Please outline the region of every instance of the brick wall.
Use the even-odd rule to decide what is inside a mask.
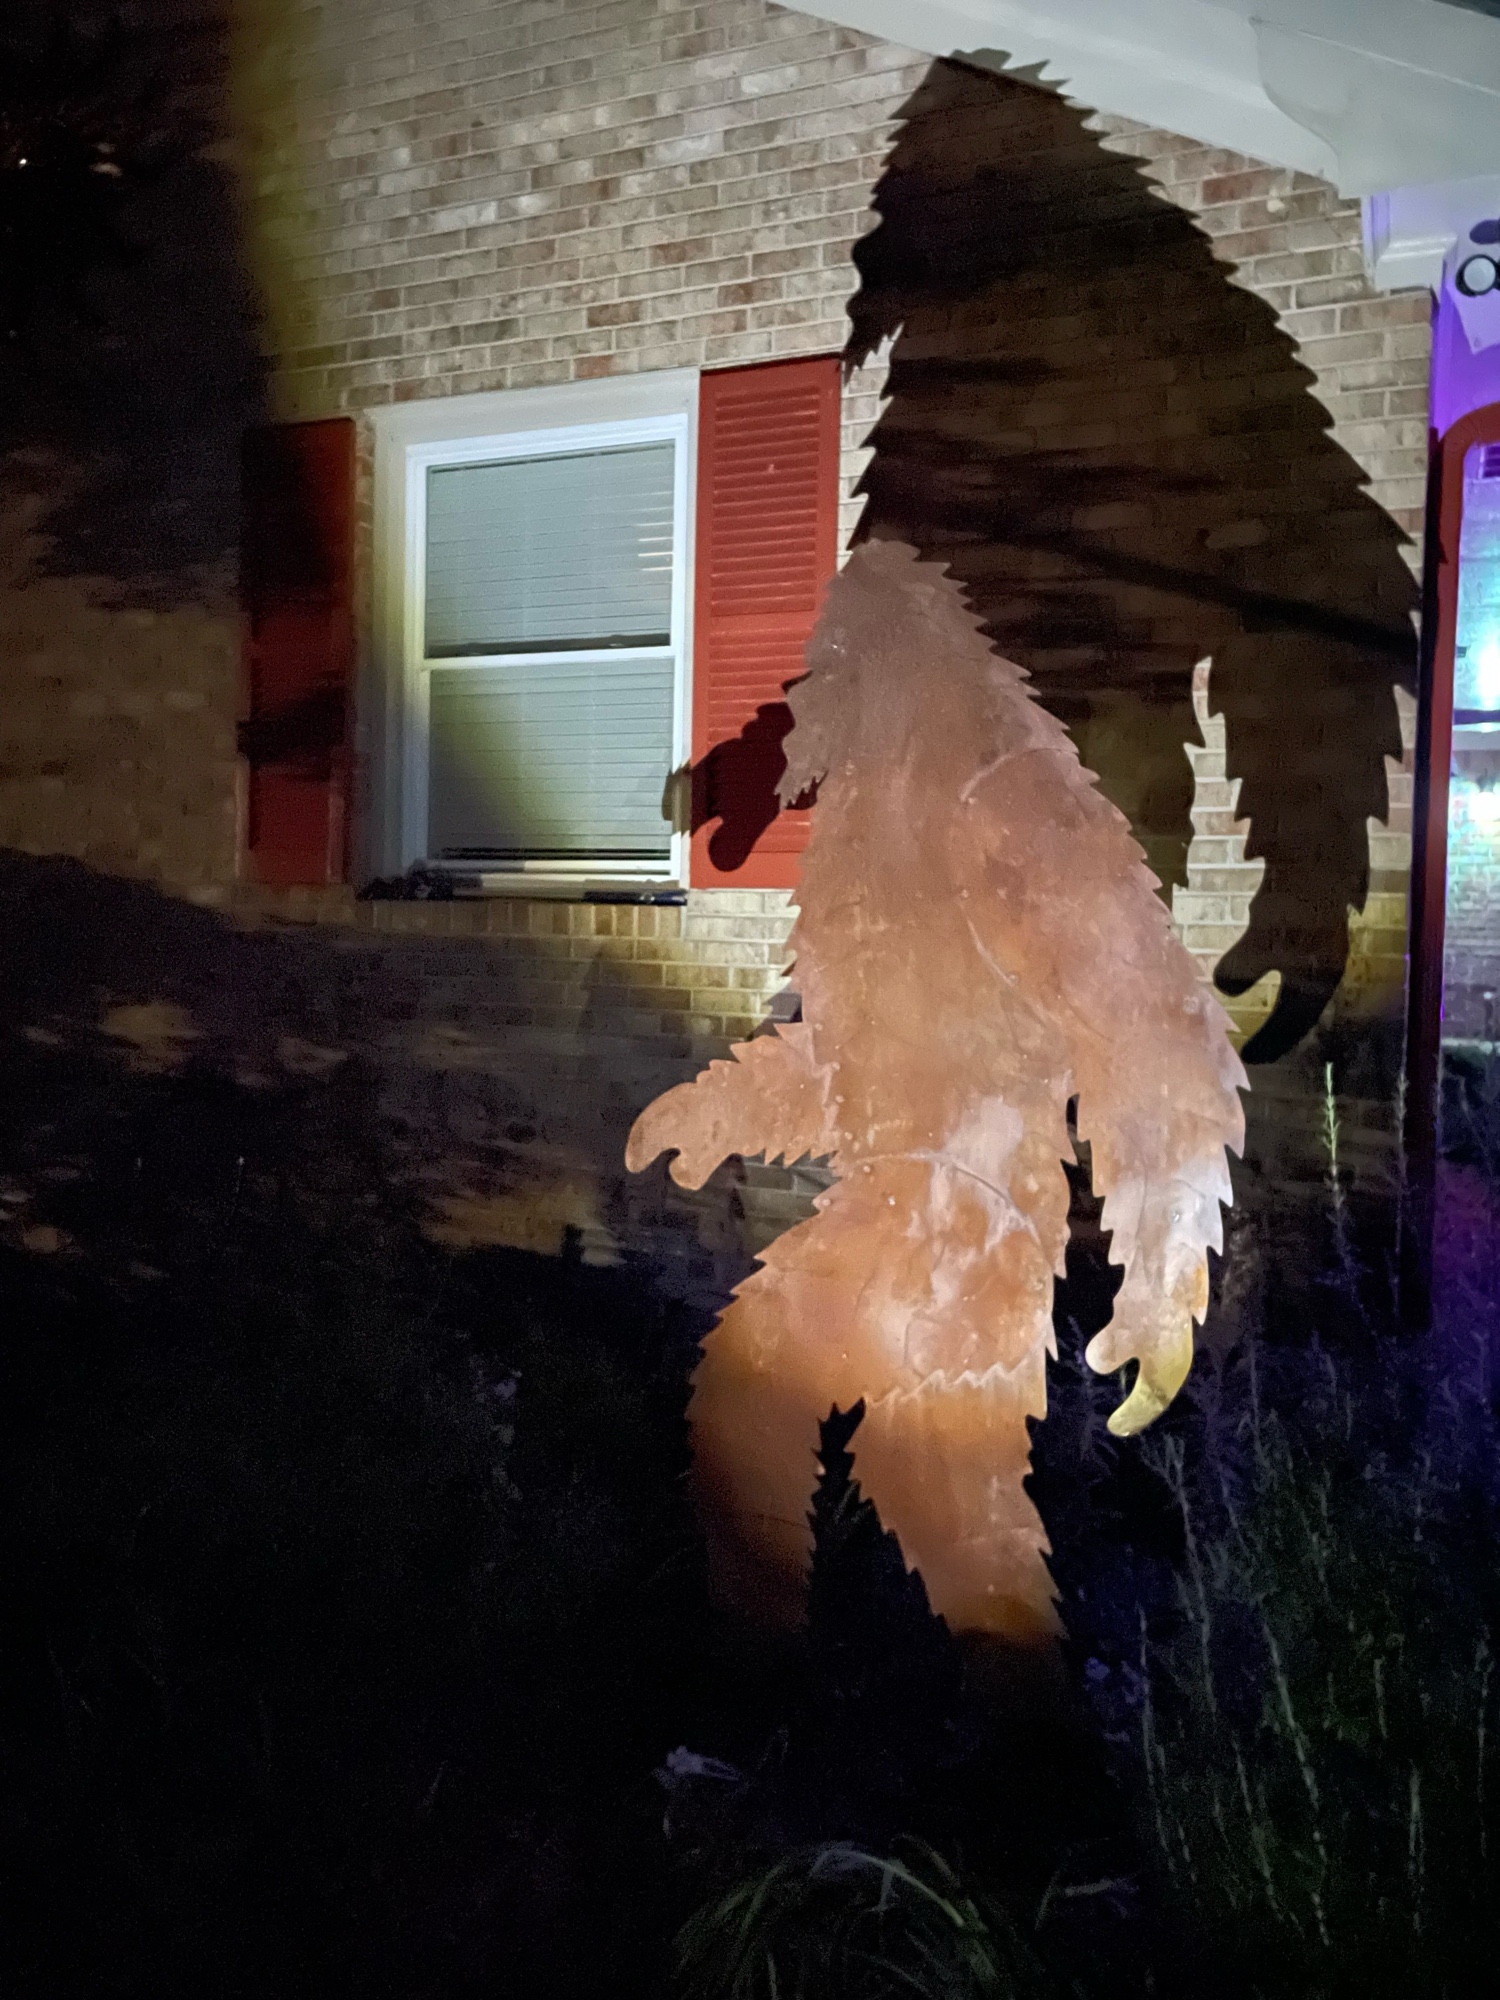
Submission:
[[[1427,468],[1432,303],[1427,293],[1374,294],[1365,273],[1360,207],[1317,180],[1152,132],[1119,120],[1100,120],[1109,144],[1142,159],[1166,196],[1194,213],[1232,277],[1270,303],[1312,377],[1310,387],[1332,418],[1332,434],[1369,475],[1369,491],[1409,538],[1407,561],[1420,577]],[[1274,1115],[1257,1120],[1263,1160],[1271,1174],[1300,1172],[1319,1155],[1321,1113],[1317,1087],[1325,1054],[1335,1061],[1347,1156],[1367,1186],[1389,1185],[1396,1126],[1397,1028],[1404,1004],[1416,712],[1412,696],[1396,691],[1402,759],[1387,762],[1387,811],[1369,820],[1370,891],[1351,927],[1351,958],[1335,1014],[1369,1029],[1380,1054],[1369,1064],[1310,1043],[1278,1073],[1257,1072],[1258,1111],[1275,1103]],[[1195,703],[1205,748],[1191,751],[1197,783],[1187,889],[1174,895],[1174,913],[1206,976],[1248,925],[1252,864],[1244,863],[1244,825],[1232,819],[1232,748],[1211,716],[1210,675],[1196,679]],[[1254,1032],[1275,993],[1268,978],[1231,1006],[1241,1033]]]
[[[1143,160],[1165,195],[1194,214],[1234,280],[1270,303],[1311,375],[1311,389],[1332,418],[1332,434],[1368,474],[1370,493],[1409,537],[1406,559],[1420,577],[1427,474],[1432,305],[1427,291],[1375,294],[1365,273],[1360,205],[1311,177],[1265,166],[1119,120],[1100,119],[1108,144]],[[1177,898],[1178,918],[1207,972],[1248,920],[1248,874],[1207,881],[1198,869],[1243,864],[1243,843],[1222,851],[1201,846],[1203,838],[1234,838],[1217,816],[1229,808],[1222,724],[1210,722],[1206,676],[1195,683],[1195,705],[1207,748],[1190,752],[1200,784],[1193,823],[1200,842],[1191,894]],[[1402,980],[1406,939],[1405,901],[1411,862],[1411,758],[1415,741],[1415,707],[1398,696],[1405,766],[1390,771],[1389,818],[1370,824],[1371,898],[1358,949],[1389,961],[1380,971],[1387,987]],[[1235,1012],[1248,1031],[1268,1002],[1263,990],[1236,1004]]]
[[[826,1181],[811,1167],[792,1172],[732,1162],[698,1195],[673,1187],[661,1166],[641,1178],[625,1175],[622,1155],[630,1123],[650,1098],[757,1030],[784,975],[788,896],[778,891],[692,891],[685,907],[601,906],[515,898],[423,904],[356,902],[348,891],[243,891],[228,914],[245,930],[318,945],[315,986],[337,997],[303,1034],[374,1063],[382,1078],[381,1110],[392,1131],[393,1154],[422,1193],[433,1234],[455,1246],[492,1243],[555,1253],[570,1232],[588,1261],[611,1261],[625,1245],[682,1292],[743,1275],[745,1257],[807,1211],[806,1198]]]
[[[1421,573],[1428,454],[1432,308],[1427,291],[1376,295],[1365,274],[1359,204],[1311,178],[1176,142],[1166,146],[1119,126],[1113,142],[1148,158],[1164,192],[1194,212],[1235,278],[1270,302],[1312,376],[1311,390],[1333,418],[1332,434],[1369,475],[1369,491],[1410,538],[1405,555],[1415,576]],[[1369,819],[1370,886],[1364,908],[1352,916],[1350,963],[1325,1036],[1310,1041],[1272,1071],[1258,1071],[1251,1120],[1261,1171],[1272,1182],[1299,1181],[1322,1163],[1323,1071],[1330,1064],[1341,1124],[1341,1155],[1360,1186],[1379,1196],[1391,1192],[1397,1175],[1401,1025],[1404,1015],[1416,712],[1414,698],[1396,691],[1402,759],[1387,761],[1387,811]],[[1254,988],[1235,1008],[1249,1028],[1258,994]]]
[[[731,1161],[696,1195],[675,1188],[662,1169],[631,1177],[622,1168],[626,1132],[640,1105],[759,1024],[781,957],[785,898],[770,891],[691,896],[685,908],[592,907],[539,902],[357,903],[347,890],[268,896],[244,889],[227,909],[199,909],[181,897],[63,860],[0,852],[0,1029],[22,1055],[59,1064],[63,1101],[75,1086],[97,1105],[100,1067],[162,1073],[192,1065],[211,1105],[221,1078],[287,1099],[287,1112],[346,1163],[351,1145],[375,1196],[384,1184],[410,1201],[433,1235],[453,1247],[500,1244],[554,1255],[570,1241],[587,1262],[642,1256],[662,1288],[710,1307],[746,1271],[748,1257],[805,1209],[822,1176]],[[102,1124],[59,1101],[51,1143],[70,1157],[119,1146],[135,1109],[128,1087]]]
[[[238,457],[241,432],[264,414],[256,303],[247,267],[237,183],[216,135],[226,106],[229,53],[217,0],[135,0],[121,12],[119,49],[109,37],[91,57],[79,99],[122,140],[119,225],[137,253],[119,263],[100,247],[83,248],[85,311],[47,286],[70,271],[66,245],[53,244],[34,295],[33,318],[0,355],[0,845],[72,854],[105,872],[148,875],[191,888],[225,883],[235,869]],[[183,148],[156,147],[148,171],[135,172],[141,76],[151,74],[152,119]],[[29,10],[9,7],[5,26],[19,26]]]
[[[1369,474],[1371,493],[1413,539],[1412,566],[1419,571],[1426,484],[1432,300],[1425,290],[1387,295],[1374,292],[1365,274],[1360,204],[1317,179],[1104,117],[1096,122],[1110,147],[1141,159],[1165,196],[1194,215],[1233,278],[1271,304],[1313,378],[1312,389],[1332,417],[1335,437]]]
[[[250,194],[266,280],[279,283],[277,398],[285,415],[321,414],[419,395],[527,387],[640,367],[717,366],[841,348],[851,245],[863,228],[894,112],[925,71],[927,60],[757,0],[620,0],[584,7],[571,0],[439,0],[422,8],[345,0],[334,6],[285,6],[280,44],[267,42],[245,97],[265,103]],[[290,118],[282,82],[289,70],[299,81]]]
[[[237,777],[234,720],[238,670],[238,625],[222,594],[174,605],[113,603],[108,581],[37,574],[46,544],[34,531],[35,509],[14,505],[0,517],[0,619],[0,847],[72,855],[105,872],[155,877],[192,891],[211,891],[232,879],[236,863]]]
[[[830,351],[844,344],[857,243],[900,107],[929,68],[924,59],[758,0],[422,0],[259,0],[244,9],[231,90],[249,266],[260,293],[272,410],[286,418],[365,412],[396,400]],[[255,894],[233,888],[235,629],[221,602],[203,596],[138,617],[109,609],[109,586],[20,580],[5,589],[3,625],[30,678],[23,697],[0,690],[0,837],[22,848],[76,853],[103,870],[149,875],[252,924],[285,923],[345,941],[378,989],[404,994],[428,1025],[417,1039],[391,1003],[391,1090],[415,1118],[430,1076],[500,1075],[517,1137],[499,1167],[476,1138],[444,1193],[453,1230],[517,1234],[579,1226],[595,1253],[621,1228],[651,1237],[614,1168],[628,1109],[758,1019],[780,975],[788,917],[781,899],[692,898],[685,914],[520,903],[415,907]],[[1115,121],[1100,121],[1108,144],[1147,160],[1166,197],[1196,214],[1236,279],[1262,294],[1297,341],[1341,438],[1397,521],[1417,533],[1425,469],[1426,299],[1373,297],[1362,275],[1359,210],[1318,183]],[[1243,917],[1245,880],[1202,846],[1181,917],[1206,966]],[[1399,798],[1378,847],[1377,957],[1398,961],[1407,836]],[[884,376],[879,355],[850,382],[845,411],[846,531]],[[790,1199],[785,1181],[750,1167],[690,1225],[706,1241],[737,1206],[769,1214]],[[1225,797],[1205,789],[1197,806],[1200,843],[1210,826]],[[1223,787],[1211,722],[1199,777]],[[369,425],[361,425],[365,529],[367,538]],[[119,754],[100,752],[99,716],[110,718]],[[22,737],[41,739],[25,772],[12,752]]]

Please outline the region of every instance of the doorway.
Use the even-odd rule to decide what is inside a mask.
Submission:
[[[1437,1179],[1479,1164],[1478,1154],[1500,1140],[1500,408],[1497,402],[1453,423],[1436,450],[1430,511],[1426,657],[1418,749],[1413,896],[1409,1062],[1410,1158],[1427,1205],[1437,1193]]]

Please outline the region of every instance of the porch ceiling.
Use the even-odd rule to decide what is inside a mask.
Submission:
[[[798,10],[922,52],[965,55],[1010,70],[1030,70],[1080,103],[1331,180],[1350,195],[1500,172],[1500,21],[1478,0],[816,0]]]

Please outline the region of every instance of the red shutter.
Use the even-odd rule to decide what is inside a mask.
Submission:
[[[243,453],[241,577],[245,643],[246,717],[240,729],[240,749],[248,765],[248,856],[252,878],[271,885],[328,884],[345,878],[350,700],[355,646],[353,593],[354,422],[347,417],[261,428],[247,434]]]
[[[811,820],[808,809],[778,811],[774,788],[785,766],[781,743],[791,723],[784,690],[804,672],[804,651],[837,560],[841,381],[837,356],[707,373],[700,386],[694,673],[694,787],[691,880],[698,886],[794,887]]]

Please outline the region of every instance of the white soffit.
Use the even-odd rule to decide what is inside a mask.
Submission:
[[[1346,194],[1365,194],[1402,185],[1466,179],[1500,170],[1500,20],[1445,0],[820,0],[799,10],[924,53],[964,56],[1010,70],[1029,70],[1079,104],[1332,180]]]
[[[1366,260],[1373,283],[1383,290],[1441,286],[1448,263],[1463,248],[1474,250],[1469,234],[1476,223],[1500,217],[1500,173],[1459,182],[1402,188],[1371,196],[1365,203]]]

